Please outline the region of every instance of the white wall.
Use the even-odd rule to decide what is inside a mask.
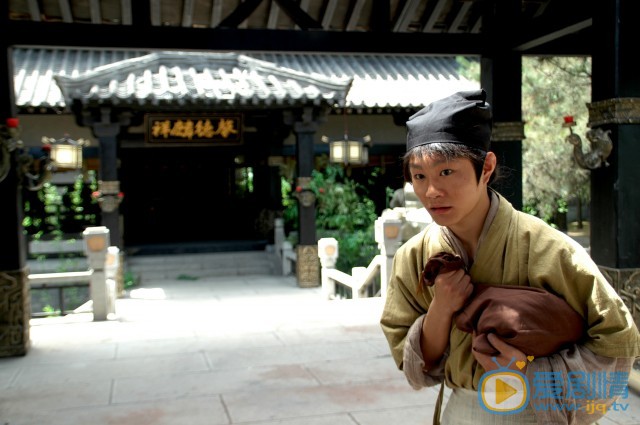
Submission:
[[[397,126],[394,124],[392,115],[347,115],[346,124],[346,128],[350,139],[354,140],[358,140],[367,135],[372,136],[372,144],[397,145],[404,145],[406,142],[406,128]],[[331,140],[339,140],[343,138],[345,131],[345,120],[343,115],[330,115],[325,123],[322,124],[315,136],[315,144],[322,144],[321,137],[326,135]],[[285,141],[285,144],[295,145],[295,134],[292,133]]]
[[[76,126],[74,115],[66,114],[58,115],[18,115],[21,126],[21,138],[24,143],[25,147],[42,147],[42,137],[62,138],[66,133],[74,140],[83,138],[91,141],[91,146],[98,146],[98,141],[92,134],[89,128]],[[366,135],[371,135],[373,144],[396,145],[404,145],[406,141],[406,127],[395,126],[392,115],[366,115],[347,115],[346,126],[349,137],[354,140],[360,139]],[[315,137],[315,143],[320,144],[323,135],[332,140],[342,139],[345,131],[345,120],[343,115],[330,115],[325,123],[321,125]],[[285,144],[295,145],[295,136],[293,133],[285,140]]]
[[[77,140],[82,138],[92,141],[91,146],[98,146],[98,141],[93,136],[89,128],[76,126],[74,115],[64,114],[58,115],[19,115],[21,129],[20,138],[23,142],[25,147],[38,147],[42,146],[42,137],[48,137],[57,139],[61,138],[67,134],[72,139]]]

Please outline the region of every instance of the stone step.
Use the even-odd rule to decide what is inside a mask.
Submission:
[[[205,277],[220,276],[261,275],[274,275],[277,263],[275,253],[266,250],[264,251],[245,251],[210,253],[155,255],[143,255],[127,256],[125,260],[125,271],[130,272],[140,279],[146,281],[175,279],[194,280]]]

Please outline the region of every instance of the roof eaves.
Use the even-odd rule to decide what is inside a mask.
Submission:
[[[263,98],[283,96],[282,88],[289,86],[296,86],[295,91],[305,92],[308,102],[318,99],[334,103],[344,101],[353,79],[330,79],[319,74],[312,75],[282,67],[272,63],[233,53],[211,53],[207,54],[187,52],[157,52],[140,57],[127,59],[98,67],[88,72],[75,76],[61,75],[53,76],[68,105],[77,99],[84,103],[95,102],[103,103],[108,100],[119,103],[130,97],[136,98],[139,102],[144,99],[153,104],[151,97],[155,96],[173,100],[181,104],[191,103],[198,103],[199,95],[208,90],[215,90],[220,96],[220,100],[230,98],[224,92],[224,86],[216,91],[216,80],[212,74],[216,71],[220,76],[221,85],[227,83],[229,94],[234,93],[234,100],[243,105],[251,103],[266,103],[248,99],[254,97]],[[285,80],[274,92],[268,92],[267,80],[272,85],[274,80]],[[209,88],[198,86],[197,81],[203,79],[213,82]],[[301,99],[302,95],[288,93],[297,100]],[[160,88],[154,90],[154,80]],[[194,78],[196,74],[204,78]],[[194,84],[187,84],[187,79]]]

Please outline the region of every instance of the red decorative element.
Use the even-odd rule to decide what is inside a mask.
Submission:
[[[570,124],[574,123],[574,119],[573,116],[565,116],[564,119],[564,123],[566,124]]]
[[[324,188],[319,188],[318,191],[319,189],[319,193],[324,193],[324,191],[325,193]]]
[[[295,192],[302,192],[303,188],[301,186],[297,186],[295,190],[297,191]]]
[[[124,197],[124,193],[123,192],[119,192],[117,196],[122,199]]]
[[[17,118],[7,118],[6,120],[6,124],[8,128],[18,128],[19,124],[19,119]]]
[[[91,196],[94,198],[99,198],[101,196],[101,192],[99,191],[96,191],[92,192]]]

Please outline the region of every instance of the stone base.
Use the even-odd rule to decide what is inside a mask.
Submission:
[[[298,245],[296,248],[296,273],[298,286],[303,287],[316,287],[320,286],[320,264],[317,245]]]
[[[28,283],[28,272],[26,268],[18,271],[0,271],[0,357],[22,356],[26,354],[30,345],[30,338],[29,334],[30,328],[31,306],[30,290]]]

